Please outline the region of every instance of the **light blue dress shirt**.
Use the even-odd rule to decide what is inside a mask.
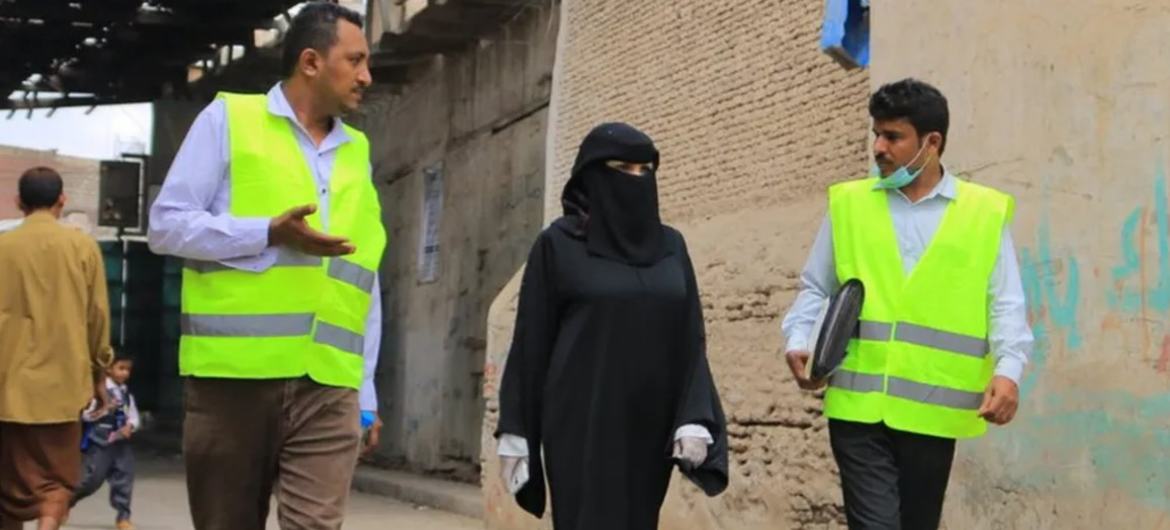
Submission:
[[[1028,359],[1034,340],[1026,315],[1025,301],[1016,254],[1009,229],[1005,226],[997,259],[988,287],[990,300],[989,329],[989,344],[996,361],[995,374],[1007,377],[1018,383]],[[827,299],[838,290],[833,248],[831,218],[826,215],[817,234],[801,276],[801,290],[781,325],[788,340],[787,351],[807,351],[815,322]],[[955,199],[959,191],[957,178],[947,171],[932,192],[914,204],[899,190],[889,190],[889,206],[905,273],[909,274],[923,254],[933,237],[950,202]]]
[[[262,272],[273,266],[280,252],[291,252],[284,247],[268,247],[269,218],[241,218],[229,214],[230,190],[230,149],[225,104],[216,99],[202,111],[194,121],[173,162],[160,192],[151,208],[148,238],[152,251],[188,259],[214,261],[239,270]],[[296,138],[317,185],[319,216],[327,231],[329,217],[329,181],[338,147],[352,140],[335,117],[332,129],[319,146],[299,123],[278,82],[267,94],[269,113],[287,118],[293,126]],[[378,359],[382,316],[379,280],[375,277],[363,345],[364,371],[359,396],[361,410],[377,411],[377,398],[373,379]]]

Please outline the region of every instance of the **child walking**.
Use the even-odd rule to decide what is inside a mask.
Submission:
[[[107,370],[106,386],[110,399],[110,406],[98,410],[96,400],[81,414],[86,427],[82,446],[84,453],[83,477],[72,501],[73,505],[97,491],[105,481],[110,485],[110,504],[116,511],[116,529],[121,530],[133,530],[130,508],[134,477],[134,458],[129,441],[140,425],[136,404],[127,386],[133,367],[133,361],[128,357],[119,355]]]

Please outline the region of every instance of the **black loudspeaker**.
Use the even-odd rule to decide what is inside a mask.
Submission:
[[[98,215],[98,225],[109,227],[138,228],[140,220],[140,190],[141,166],[139,162],[105,160],[100,162],[99,206]]]

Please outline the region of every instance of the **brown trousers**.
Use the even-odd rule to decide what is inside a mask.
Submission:
[[[81,422],[40,425],[0,422],[0,522],[27,521],[45,517],[64,520],[68,513],[70,501],[81,474]]]
[[[356,390],[323,386],[307,378],[268,380],[244,380],[201,378],[187,378],[183,445],[190,507],[195,530],[264,530],[272,494],[277,498],[279,527],[286,530],[333,530],[341,528],[359,450],[360,436],[360,413]]]

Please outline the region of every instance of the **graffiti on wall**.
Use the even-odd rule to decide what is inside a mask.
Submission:
[[[1037,225],[1034,245],[1020,248],[1021,274],[1036,340],[1032,366],[1021,385],[1024,400],[1031,400],[1029,411],[995,444],[1009,439],[1020,464],[1010,471],[1012,480],[1043,488],[1096,488],[1119,491],[1155,509],[1170,510],[1170,390],[1152,393],[1126,390],[1124,370],[1151,369],[1164,374],[1170,357],[1170,335],[1165,324],[1170,312],[1170,212],[1166,174],[1160,167],[1155,173],[1149,203],[1135,206],[1118,230],[1117,263],[1107,265],[1103,275],[1087,272],[1074,242],[1054,242],[1050,221],[1045,217]],[[1044,378],[1059,372],[1068,372],[1077,363],[1099,361],[1106,356],[1112,360],[1124,355],[1125,360],[1113,364],[1118,371],[1111,384],[1092,385],[1044,384]],[[1098,330],[1119,328],[1121,322],[1133,323],[1121,333],[1137,330],[1146,337],[1138,348],[1146,351],[1087,351],[1087,336]],[[1092,312],[1085,310],[1098,299],[1105,300],[1108,310]],[[1089,322],[1090,316],[1102,315],[1099,322]],[[1096,347],[1113,341],[1095,341]],[[1137,362],[1153,357],[1153,363]]]

